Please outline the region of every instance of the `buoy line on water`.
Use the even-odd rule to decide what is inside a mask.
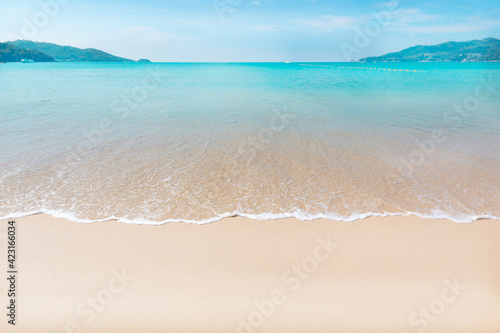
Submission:
[[[419,70],[403,69],[384,68],[382,67],[369,67],[349,66],[329,66],[323,65],[303,64],[297,64],[301,66],[318,67],[338,68],[341,69],[357,69],[378,70],[392,71],[407,72],[425,72],[423,71]]]
[[[377,67],[368,67],[350,66],[340,66],[337,68],[348,69],[360,69],[379,70],[395,71],[408,72],[422,72],[422,71],[406,69],[396,69]]]
[[[333,68],[337,68],[337,66],[331,66],[321,65],[305,64],[299,64],[297,65],[303,66],[318,67],[324,67]]]

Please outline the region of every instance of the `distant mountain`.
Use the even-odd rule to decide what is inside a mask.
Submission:
[[[436,45],[427,46],[423,45],[416,46],[405,49],[399,52],[390,53],[379,57],[369,57],[358,60],[364,62],[411,62],[434,61],[453,61],[457,62],[470,61],[500,61],[500,40],[493,38],[486,38],[482,40],[475,40],[463,42],[449,42]]]
[[[132,60],[115,56],[99,50],[90,48],[84,49],[68,46],[62,46],[52,43],[36,42],[25,40],[19,40],[12,42],[7,42],[10,44],[25,49],[40,51],[52,57],[57,61],[70,62],[135,62]]]
[[[21,62],[22,58],[28,60],[28,59],[32,60],[36,62],[52,62],[56,60],[54,58],[42,52],[34,50],[27,50],[20,48],[8,43],[0,43],[0,62]]]

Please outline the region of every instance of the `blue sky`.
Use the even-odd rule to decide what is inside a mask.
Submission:
[[[147,58],[156,61],[343,61],[395,51],[418,44],[434,44],[452,40],[459,41],[489,37],[500,38],[500,6],[498,1],[487,0],[465,1],[458,0],[432,1],[387,1],[267,0],[144,0],[140,1],[122,0],[0,0],[0,42],[19,38],[82,47],[94,47],[116,55],[134,59]]]

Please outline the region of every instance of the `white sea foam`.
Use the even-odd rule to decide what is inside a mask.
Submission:
[[[276,220],[288,218],[295,218],[305,221],[311,221],[321,219],[344,222],[353,222],[371,217],[406,216],[415,216],[428,219],[447,219],[457,223],[471,223],[480,219],[500,220],[500,217],[486,214],[473,215],[469,215],[458,213],[452,214],[444,211],[436,210],[431,214],[423,214],[414,212],[394,213],[385,212],[383,213],[375,213],[371,212],[363,213],[357,213],[347,216],[333,213],[323,214],[312,214],[298,210],[293,212],[276,214],[272,213],[250,214],[237,212],[221,214],[213,217],[201,220],[177,219],[169,219],[161,221],[156,221],[143,218],[130,219],[122,217],[112,216],[106,218],[94,220],[77,217],[74,213],[70,212],[42,209],[38,211],[13,213],[0,218],[0,220],[4,220],[24,217],[39,214],[44,214],[52,216],[56,218],[61,218],[80,223],[95,223],[111,221],[115,221],[126,224],[145,225],[163,225],[169,223],[182,223],[197,224],[201,225],[216,222],[226,218],[237,217],[245,217],[250,219],[263,221],[270,220]]]

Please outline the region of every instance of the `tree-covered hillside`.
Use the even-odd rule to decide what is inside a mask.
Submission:
[[[360,59],[363,62],[409,62],[432,61],[500,61],[500,40],[493,38],[486,38],[482,40],[475,40],[464,42],[449,42],[441,44],[428,46],[422,45],[411,47],[398,52],[391,53],[377,57],[371,57]]]
[[[20,48],[36,50],[44,53],[52,57],[57,61],[86,62],[133,62],[133,60],[123,58],[115,56],[99,50],[90,48],[84,49],[68,46],[62,46],[52,43],[36,42],[25,40],[18,40],[9,43]]]
[[[17,47],[8,43],[0,43],[0,62],[19,62],[23,59],[30,59],[36,62],[53,62],[54,58],[42,52],[34,50],[28,50]]]

